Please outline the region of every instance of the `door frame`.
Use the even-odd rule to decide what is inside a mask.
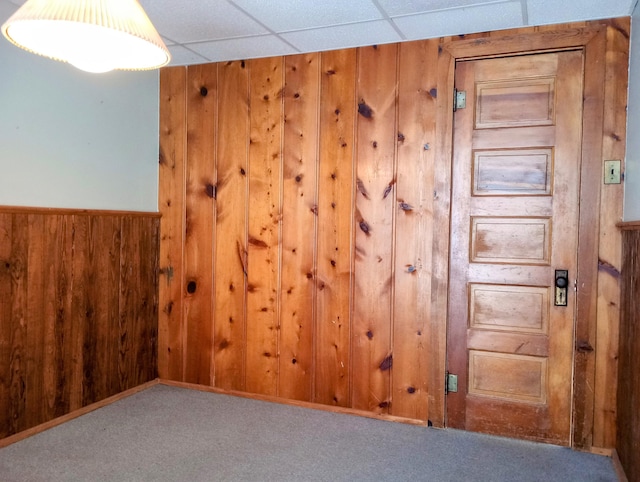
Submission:
[[[456,39],[444,39],[439,50],[437,88],[437,106],[433,225],[437,227],[440,236],[434,237],[433,256],[431,321],[432,325],[431,348],[434,355],[429,378],[429,420],[434,426],[446,427],[446,405],[445,386],[448,312],[450,215],[452,178],[454,73],[456,60],[510,56],[524,54],[583,49],[585,65],[584,80],[583,125],[578,242],[578,274],[581,288],[576,299],[576,311],[572,416],[572,447],[588,449],[593,445],[596,371],[596,341],[598,314],[598,282],[602,161],[605,131],[605,90],[607,34],[610,29],[609,23],[566,29],[560,27],[510,35]]]

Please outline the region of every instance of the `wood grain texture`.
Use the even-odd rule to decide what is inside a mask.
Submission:
[[[121,222],[122,237],[120,259],[120,308],[119,321],[120,335],[118,372],[120,377],[119,391],[127,390],[157,377],[157,361],[158,331],[155,323],[149,323],[149,320],[158,320],[158,296],[157,292],[158,274],[157,260],[147,254],[157,252],[159,241],[157,234],[158,227],[157,221],[140,218],[123,218]]]
[[[317,285],[316,332],[314,336],[316,363],[314,393],[316,402],[344,407],[350,406],[351,400],[350,384],[351,380],[350,352],[352,281],[352,263],[353,201],[355,186],[353,156],[355,149],[354,131],[356,111],[355,87],[356,83],[356,50],[342,50],[321,53],[320,151],[319,155],[317,261],[316,281]]]
[[[161,215],[160,264],[160,275],[159,300],[160,304],[159,323],[159,341],[160,345],[158,370],[161,376],[172,379],[181,379],[184,375],[184,336],[183,317],[184,279],[183,275],[184,251],[185,211],[184,203],[187,130],[186,119],[186,69],[181,67],[160,70],[159,180],[159,200],[158,205]]]
[[[622,231],[622,276],[621,311],[618,382],[617,399],[617,416],[620,421],[618,425],[616,449],[628,480],[633,481],[640,480],[640,412],[638,408],[638,401],[640,397],[640,300],[638,296],[640,289],[640,231],[639,227]]]
[[[29,355],[26,344],[27,328],[29,323],[27,310],[28,268],[27,250],[29,245],[28,224],[28,216],[13,216],[11,220],[12,224],[11,252],[9,262],[11,284],[10,311],[11,309],[10,323],[11,329],[10,336],[4,344],[10,348],[8,388],[9,397],[10,431],[16,432],[26,429],[26,387],[31,383],[27,378],[26,366]]]
[[[11,242],[13,230],[12,215],[0,212],[0,321],[0,339],[10,341],[12,334],[12,323],[13,319],[11,309],[12,290],[11,273],[11,256],[12,246]],[[0,345],[0,413],[6,414],[11,413],[9,387],[11,368],[11,354],[10,343],[6,342]],[[11,426],[11,418],[4,417],[0,418],[0,436],[5,436],[14,431]]]
[[[390,384],[393,360],[392,341],[392,321],[394,233],[396,194],[396,93],[398,45],[386,45],[359,49],[357,90],[358,110],[356,133],[357,150],[355,159],[357,188],[355,214],[356,231],[355,240],[354,306],[352,340],[352,369],[353,373],[352,398],[352,408],[388,413],[391,402]]]
[[[44,398],[44,369],[44,333],[46,323],[28,323],[26,333],[26,352],[30,354],[26,361],[26,374],[25,379],[31,381],[25,388],[25,406],[26,414],[25,421],[27,426],[35,425],[42,419],[44,410],[42,402]],[[26,266],[32,268],[28,276],[27,293],[27,311],[26,316],[27,320],[46,320],[44,312],[45,305],[42,301],[44,297],[45,269],[44,270],[45,257],[44,217],[36,215],[31,215],[27,217],[28,227],[28,237],[29,241]]]
[[[598,208],[600,201],[600,191],[601,175],[599,171],[602,158],[603,103],[604,65],[600,61],[606,54],[606,32],[602,30],[590,40],[585,49],[585,68],[583,136],[581,178],[581,204],[584,209],[581,214],[579,255],[578,260],[579,288],[577,292],[577,307],[575,335],[576,341],[576,348],[574,364],[574,413],[573,442],[575,446],[588,448],[592,445],[593,433],[595,370],[595,353],[597,317],[597,263],[593,261],[598,257],[599,244],[597,238],[600,222]]]
[[[600,183],[601,188],[600,201],[600,219],[598,261],[598,294],[595,373],[593,447],[615,448],[616,436],[616,390],[612,389],[616,384],[618,376],[618,356],[621,288],[620,284],[621,256],[621,234],[616,225],[622,218],[623,210],[624,184],[605,185]],[[602,160],[613,159],[625,160],[626,148],[626,112],[628,84],[627,80],[629,57],[629,36],[630,28],[629,19],[614,21],[606,31],[607,55],[606,53],[604,92],[604,118],[602,138]]]
[[[84,242],[88,250],[87,269],[83,271],[84,284],[82,302],[85,313],[82,352],[83,399],[82,406],[92,403],[119,391],[120,386],[111,384],[111,373],[117,372],[118,349],[116,341],[120,335],[119,331],[110,320],[119,319],[119,309],[120,293],[114,290],[103,292],[103,286],[114,286],[119,284],[120,265],[121,233],[120,218],[113,216],[89,217]],[[95,256],[98,245],[102,247],[102,256]]]
[[[318,205],[317,183],[318,177],[318,126],[320,63],[320,53],[289,57],[285,58],[285,70],[283,154],[282,214],[281,296],[279,378],[279,397],[297,400],[311,400],[313,396],[314,352],[313,341],[315,330],[315,301],[316,285],[312,275],[315,271]]]
[[[435,124],[437,70],[432,67],[437,64],[438,42],[433,40],[400,44],[399,50],[398,89],[397,159],[395,253],[394,268],[393,337],[392,402],[390,413],[397,416],[426,420],[428,412],[429,347],[430,341],[428,328],[430,305],[431,277],[431,251],[427,248],[433,244],[432,207],[433,180]]]
[[[154,214],[146,218],[138,214],[131,216],[97,212],[76,213],[36,212],[9,210],[5,212],[0,208],[0,406],[0,438],[15,434],[157,377],[157,275],[159,219]]]
[[[213,287],[213,247],[215,216],[216,173],[215,169],[216,139],[217,67],[214,63],[190,67],[187,72],[187,127],[185,209],[184,260],[184,300],[183,309],[185,364],[185,380],[194,383],[211,384],[213,380],[213,305],[212,301]]]
[[[245,390],[247,263],[248,156],[249,130],[249,72],[244,61],[237,61],[218,65],[218,79],[217,176],[215,257],[214,266],[215,281],[214,292],[214,386],[224,389]]]
[[[282,165],[282,101],[284,74],[282,58],[257,59],[250,62],[250,120],[248,218],[247,270],[246,389],[251,392],[276,396],[278,388],[280,311],[280,237],[282,208],[281,201]]]
[[[431,355],[428,383],[429,389],[429,420],[435,427],[442,427],[446,424],[444,383],[446,369],[447,335],[449,275],[451,184],[451,165],[453,118],[452,104],[454,84],[455,60],[453,56],[440,45],[437,68],[437,93],[435,118],[436,128],[434,159],[433,190],[432,205],[434,234],[431,249],[432,254],[431,307],[428,329]]]
[[[71,386],[66,375],[66,367],[73,361],[66,357],[65,345],[72,320],[71,316],[72,298],[72,278],[67,271],[73,257],[73,216],[47,216],[47,238],[50,243],[48,252],[52,265],[48,275],[48,283],[53,289],[47,292],[48,299],[52,300],[53,324],[47,331],[45,340],[53,369],[45,381],[45,386],[50,389],[47,398],[47,405],[50,411],[49,416],[58,417],[71,411],[69,401]],[[118,350],[116,345],[116,350],[110,353],[112,360],[110,373],[117,373]],[[112,335],[115,340],[119,337],[118,324],[113,322],[109,327],[113,330]],[[115,391],[120,387],[116,376],[115,381]]]

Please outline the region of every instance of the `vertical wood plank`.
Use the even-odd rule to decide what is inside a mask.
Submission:
[[[87,275],[90,269],[90,239],[91,220],[88,216],[73,215],[71,219],[72,227],[72,238],[70,272],[71,282],[71,303],[70,322],[64,335],[65,339],[65,373],[66,381],[69,385],[69,410],[75,410],[83,406],[85,398],[85,390],[93,388],[85,386],[84,367],[84,358],[85,328],[88,323],[92,323],[93,314],[89,305],[90,301],[88,297],[90,280]]]
[[[90,217],[84,216],[83,219],[87,219],[87,256],[85,268],[82,276],[86,295],[83,299],[84,322],[82,332],[83,397],[82,407],[111,395],[114,388],[109,382],[111,375],[110,369],[118,367],[112,361],[112,357],[118,353],[113,348],[113,341],[117,336],[113,328],[117,324],[119,308],[119,257],[120,253],[119,238],[119,219],[114,216]]]
[[[154,255],[156,251],[156,237],[153,233],[153,224],[145,225],[149,221],[139,217],[124,216],[121,220],[122,239],[120,261],[120,310],[119,325],[120,329],[119,364],[120,384],[121,390],[127,390],[154,378],[156,374],[154,364],[156,362],[157,334],[154,321],[157,311],[156,296],[153,289],[157,267]],[[151,234],[145,236],[145,231]]]
[[[92,296],[106,298],[101,301],[96,300],[99,306],[98,310],[104,311],[98,330],[98,363],[103,365],[99,372],[100,379],[99,384],[100,389],[97,395],[97,401],[116,394],[120,392],[118,375],[119,347],[120,276],[122,224],[120,216],[110,216],[106,221],[98,238],[94,238],[92,242],[100,243],[101,247],[98,260],[93,260],[95,267],[100,273],[100,285],[94,288]],[[153,273],[157,279],[158,273]],[[157,316],[154,321],[157,325]],[[100,289],[104,290],[102,295]],[[157,280],[155,285],[157,290]]]
[[[341,406],[350,406],[350,353],[352,274],[352,207],[355,182],[353,172],[355,141],[354,131],[356,110],[355,87],[357,62],[355,48],[321,53],[321,89],[319,145],[318,209],[317,272],[316,276],[317,294],[315,346],[315,367],[314,400],[319,403]]]
[[[446,340],[448,312],[448,298],[450,226],[449,221],[451,198],[451,165],[453,118],[452,105],[455,65],[455,61],[451,54],[445,50],[439,50],[437,69],[436,128],[434,159],[433,194],[432,206],[433,214],[433,242],[431,246],[432,255],[431,302],[431,317],[428,327],[431,355],[428,383],[429,387],[429,420],[435,427],[442,427],[445,423],[444,381],[446,368]]]
[[[5,437],[13,432],[11,413],[11,399],[10,394],[12,339],[13,326],[12,309],[12,297],[11,252],[13,232],[13,214],[0,213],[0,437]]]
[[[594,37],[585,47],[584,101],[583,106],[583,135],[580,198],[581,213],[579,230],[578,277],[577,305],[575,331],[576,346],[574,363],[573,445],[580,448],[590,448],[593,440],[595,370],[595,353],[597,318],[597,295],[598,275],[596,261],[598,257],[598,249],[599,213],[602,151],[603,105],[603,89],[605,69],[601,60],[606,54],[606,37],[603,31]]]
[[[246,390],[252,393],[276,395],[278,378],[279,304],[279,242],[281,223],[281,195],[282,157],[281,149],[282,121],[283,58],[269,58],[250,61],[250,107],[249,184],[249,202],[247,260],[247,319]]]
[[[394,313],[392,392],[393,401],[391,411],[393,415],[423,420],[427,421],[428,407],[428,388],[430,343],[428,330],[431,284],[431,253],[428,248],[433,242],[431,199],[433,191],[433,179],[435,128],[437,89],[437,71],[438,41],[432,40],[400,44],[398,120],[398,166],[397,180],[395,282]]]
[[[44,334],[44,326],[42,322],[44,314],[44,258],[43,254],[44,226],[44,217],[38,214],[27,215],[28,228],[27,249],[27,300],[26,323],[26,371],[25,402],[26,426],[30,427],[41,423],[44,419],[43,392]]]
[[[28,237],[25,241],[27,245],[27,281],[26,332],[25,415],[25,426],[33,426],[43,422],[45,413],[43,388],[44,384],[44,323],[42,323],[44,316],[44,219],[41,214],[27,215],[28,229]]]
[[[223,389],[245,390],[246,306],[246,287],[247,212],[249,121],[249,81],[248,68],[243,60],[218,65],[218,75],[217,183],[215,252],[214,271],[215,276],[214,315],[214,348],[215,386]]]
[[[98,260],[103,256],[102,247],[97,241],[100,237],[104,221],[103,219],[96,220],[85,216],[78,216],[78,221],[82,222],[82,229],[78,230],[74,245],[80,247],[79,252],[74,255],[74,260],[83,260],[80,269],[74,272],[74,281],[80,289],[74,292],[74,307],[77,317],[73,320],[79,324],[81,353],[80,360],[82,368],[82,398],[80,406],[84,406],[91,403],[96,399],[99,388],[97,384],[99,380],[99,367],[94,362],[98,355],[100,321],[104,322],[104,311],[100,311],[99,301],[94,298],[95,294],[94,290],[99,283],[100,274],[97,269]],[[105,292],[105,299],[110,295]],[[101,285],[102,290],[106,285]]]
[[[184,371],[184,333],[182,315],[183,285],[184,213],[185,160],[186,152],[186,69],[182,67],[161,69],[160,74],[160,141],[159,174],[159,210],[161,214],[160,267],[161,272],[159,292],[160,307],[159,322],[159,373],[162,378],[179,381],[183,381]]]
[[[23,214],[14,214],[12,222],[12,234],[10,259],[11,289],[11,329],[10,344],[11,350],[9,362],[9,411],[11,432],[17,432],[26,429],[26,396],[25,389],[28,382],[27,375],[27,324],[28,308],[27,304],[28,272],[28,216]]]
[[[133,261],[138,270],[137,277],[139,281],[139,291],[136,299],[138,304],[138,314],[140,321],[138,330],[136,334],[137,348],[136,358],[137,368],[137,378],[134,386],[150,381],[158,377],[157,365],[158,341],[158,329],[157,325],[158,313],[158,278],[159,268],[158,264],[159,254],[159,219],[147,217],[134,217],[138,233],[136,245],[137,255]]]
[[[358,82],[357,89],[358,111],[356,135],[357,139],[357,190],[355,218],[356,228],[355,245],[354,311],[352,341],[353,398],[352,403],[354,408],[387,413],[391,404],[390,377],[393,360],[392,347],[393,239],[396,190],[395,162],[396,128],[396,82],[397,44],[358,49]]]
[[[317,198],[319,80],[320,54],[315,54],[285,57],[284,134],[283,157],[284,169],[283,176],[281,302],[281,335],[279,377],[280,381],[279,396],[290,399],[310,401],[312,397],[313,350],[315,294],[314,274],[315,270],[316,220],[318,211]]]
[[[597,447],[616,447],[616,390],[612,390],[617,381],[620,311],[621,234],[616,225],[622,218],[624,188],[623,184],[605,185],[601,183],[599,252],[598,259],[598,319],[597,330],[594,422],[593,445]],[[625,159],[627,87],[629,52],[629,19],[614,20],[613,25],[607,29],[607,48],[605,74],[603,148],[602,159]]]
[[[121,226],[119,304],[118,338],[119,342],[118,349],[119,355],[118,362],[119,388],[122,392],[135,384],[136,361],[135,356],[136,337],[139,320],[136,311],[136,296],[138,292],[137,268],[134,264],[136,256],[134,243],[136,226],[132,224],[130,219],[124,218],[120,220]]]
[[[48,273],[48,290],[49,312],[52,322],[46,332],[47,362],[52,368],[51,379],[47,378],[45,388],[47,395],[50,418],[54,418],[70,412],[70,397],[71,387],[68,366],[73,362],[66,357],[72,351],[67,347],[71,341],[70,337],[72,322],[72,265],[73,243],[73,216],[47,216],[47,230],[49,242],[47,251],[51,257],[51,262]]]
[[[215,177],[215,143],[217,88],[217,64],[206,64],[189,67],[187,71],[187,150],[185,216],[184,291],[185,353],[185,382],[211,385],[213,372],[213,260]]]

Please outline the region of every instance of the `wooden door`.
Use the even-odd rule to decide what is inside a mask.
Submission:
[[[573,51],[460,62],[456,65],[456,89],[466,92],[466,108],[456,110],[454,121],[453,196],[451,219],[451,251],[447,371],[458,376],[458,391],[447,394],[447,422],[449,427],[570,445],[575,294],[579,179],[581,153],[583,56],[581,51]],[[568,270],[569,287],[565,306],[555,306],[555,270]]]

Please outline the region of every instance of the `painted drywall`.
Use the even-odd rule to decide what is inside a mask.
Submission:
[[[630,65],[628,111],[627,140],[626,152],[625,175],[624,221],[635,221],[640,220],[640,95],[640,7],[637,3],[632,15],[632,21],[630,48]]]
[[[143,211],[157,211],[158,165],[159,76],[157,71],[143,72],[115,72],[97,75],[82,72],[70,66],[28,53],[12,45],[0,35],[0,205]],[[12,13],[0,1],[0,23]]]

